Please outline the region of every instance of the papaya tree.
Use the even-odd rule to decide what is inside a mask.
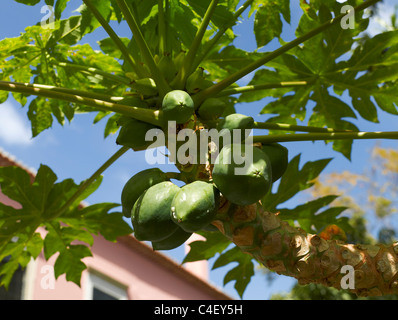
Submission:
[[[252,276],[255,261],[278,274],[294,277],[302,284],[314,283],[340,289],[348,284],[351,293],[361,296],[382,296],[398,292],[398,243],[376,244],[350,243],[342,237],[324,238],[320,232],[328,225],[331,233],[350,233],[347,217],[341,217],[344,207],[326,208],[336,197],[324,196],[289,209],[283,204],[309,187],[334,158],[316,159],[302,164],[300,154],[289,159],[289,146],[298,141],[321,141],[332,144],[335,153],[350,159],[354,141],[360,139],[398,139],[398,131],[365,132],[355,124],[355,119],[378,123],[378,111],[397,116],[397,30],[369,36],[365,33],[372,18],[369,12],[380,0],[349,0],[342,4],[333,0],[300,1],[299,6],[288,1],[246,0],[83,0],[75,15],[63,18],[68,0],[45,0],[54,19],[27,27],[19,37],[2,39],[0,43],[0,102],[6,101],[10,95],[26,108],[34,138],[51,127],[54,120],[62,125],[83,113],[96,113],[95,122],[106,121],[105,135],[121,148],[88,178],[77,185],[71,178],[59,182],[55,173],[46,165],[41,165],[33,181],[21,168],[12,167],[0,168],[1,191],[23,207],[19,210],[0,204],[0,235],[1,283],[7,287],[14,271],[43,251],[47,259],[58,253],[54,267],[55,277],[65,273],[67,280],[80,284],[81,273],[86,267],[81,259],[91,255],[92,234],[100,234],[110,241],[116,241],[119,236],[132,233],[138,240],[150,242],[155,250],[170,250],[183,244],[194,232],[202,235],[206,240],[191,243],[191,249],[184,261],[209,259],[219,254],[213,268],[239,263],[225,275],[224,282],[234,281],[237,292],[242,295]],[[167,149],[167,159],[175,165],[176,171],[163,173],[154,165],[146,171],[138,172],[122,187],[120,203],[102,203],[86,206],[79,205],[98,188],[107,169],[128,151],[141,152],[146,158],[162,147]],[[237,48],[234,28],[244,14],[254,19],[255,51]],[[97,41],[101,50],[95,50],[82,40],[100,27],[108,36]],[[238,106],[261,101],[269,99],[259,116],[238,110]],[[127,24],[132,37],[119,37],[117,24]],[[295,30],[293,40],[283,41],[282,32],[286,26]],[[292,5],[301,14],[297,26],[292,23]],[[37,5],[40,0],[16,0],[27,5]],[[47,232],[44,238],[36,231],[42,226]],[[266,51],[276,41],[278,48]],[[240,84],[250,76],[249,84]]]

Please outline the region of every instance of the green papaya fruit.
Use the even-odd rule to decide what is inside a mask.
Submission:
[[[208,98],[201,104],[198,111],[198,115],[204,120],[215,120],[219,118],[223,113],[226,108],[226,103],[222,100],[218,98]]]
[[[193,94],[203,90],[213,85],[213,83],[205,78],[204,69],[200,67],[195,71],[187,78],[186,85],[186,89],[188,93]]]
[[[136,151],[141,151],[146,149],[153,144],[153,141],[146,141],[145,137],[148,131],[152,129],[158,129],[160,134],[160,128],[148,123],[131,118],[127,119],[129,120],[124,119],[120,122],[122,126],[116,139],[116,143],[130,148]]]
[[[158,94],[158,90],[155,81],[151,78],[142,78],[131,82],[131,87],[136,90],[139,94],[143,96],[148,97],[154,96]]]
[[[279,180],[285,172],[288,166],[288,149],[285,147],[277,143],[270,144],[264,144],[261,148],[264,153],[266,153],[270,160],[272,171],[272,182]]]
[[[230,143],[234,142],[235,143],[239,142],[243,143],[245,139],[249,136],[250,131],[245,131],[253,129],[254,121],[252,117],[236,113],[228,115],[219,121],[216,127],[219,132],[221,137],[227,135],[225,134],[230,134],[230,139],[231,137]],[[239,141],[233,140],[237,132]]]
[[[272,172],[270,160],[266,154],[260,149],[247,144],[231,144],[223,147],[215,161],[212,173],[213,182],[220,191],[222,195],[232,203],[243,206],[255,203],[268,193],[272,185]]]
[[[168,83],[169,83],[175,78],[177,71],[177,69],[173,60],[171,56],[169,55],[163,55],[160,59],[158,63],[158,67],[163,76]]]
[[[187,232],[180,228],[176,228],[178,229],[168,237],[160,241],[153,241],[152,244],[152,248],[155,250],[171,250],[176,248],[180,246],[186,242],[191,236],[192,234],[191,232]]]
[[[171,206],[171,216],[173,221],[184,230],[187,232],[195,232],[207,226],[214,218],[219,207],[220,199],[220,194],[216,187],[211,183],[199,180],[185,185],[178,191],[173,200]]]
[[[168,180],[166,174],[158,168],[151,168],[142,171],[136,174],[129,179],[124,186],[122,190],[121,196],[122,212],[125,217],[130,218],[131,216],[131,211],[135,203],[142,194],[149,188],[154,185],[164,181]]]
[[[160,241],[168,237],[177,230],[178,226],[172,221],[170,213],[171,208],[171,204],[175,195],[180,189],[178,186],[169,181],[165,181],[154,185],[147,189],[138,199],[133,206],[131,219],[135,237],[140,241]]]
[[[180,90],[174,90],[167,93],[164,98],[162,102],[162,108],[164,116],[167,121],[176,121],[177,124],[182,124],[187,122],[191,117],[194,113],[194,103],[191,97],[187,92]]]

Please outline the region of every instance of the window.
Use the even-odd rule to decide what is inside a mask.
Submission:
[[[8,291],[5,287],[1,286],[0,289],[0,300],[21,300],[22,296],[22,290],[23,284],[24,272],[21,267],[18,267],[17,271],[15,271],[15,272],[8,287]],[[8,261],[10,257],[6,257],[3,261],[0,262],[0,265],[7,262]]]
[[[126,300],[127,298],[126,286],[123,285],[105,276],[93,271],[89,272],[85,297],[88,300]]]

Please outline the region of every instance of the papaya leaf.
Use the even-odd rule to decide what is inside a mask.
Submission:
[[[20,267],[25,268],[31,258],[36,258],[43,249],[47,258],[59,251],[55,269],[57,276],[66,272],[67,279],[77,283],[84,269],[81,259],[92,254],[89,247],[93,244],[93,234],[101,234],[110,241],[115,241],[119,236],[131,233],[131,229],[122,218],[122,212],[108,212],[120,204],[98,204],[81,208],[80,203],[98,189],[102,179],[98,179],[79,196],[67,209],[62,215],[57,214],[75,193],[80,185],[75,184],[71,178],[58,182],[55,173],[47,166],[41,165],[33,180],[23,168],[11,166],[0,168],[0,183],[2,193],[19,205],[12,207],[0,203],[0,261],[7,260],[0,268],[0,284],[7,287],[12,277],[13,272]],[[48,232],[44,240],[37,231],[39,227],[47,228]],[[73,241],[79,241],[88,245],[77,244]]]
[[[312,180],[319,176],[319,175],[326,167],[332,159],[324,159],[306,162],[300,170],[299,166],[301,155],[299,154],[292,159],[289,163],[286,171],[281,179],[277,190],[275,193],[271,192],[266,195],[262,200],[263,206],[266,210],[273,212],[277,212],[279,206],[293,197],[298,193],[311,187],[313,184]]]
[[[92,234],[101,235],[109,241],[115,242],[119,236],[129,234],[133,231],[127,223],[122,223],[123,219],[122,220],[123,214],[120,212],[109,212],[113,209],[121,205],[112,203],[99,203],[101,204],[96,204],[83,208],[79,210],[75,210],[65,215],[61,218],[62,222],[66,223],[71,227],[75,229],[84,230]]]
[[[293,224],[297,221],[301,228],[310,233],[317,233],[326,226],[333,224],[340,226],[343,230],[348,231],[352,229],[348,223],[348,218],[344,217],[336,218],[348,208],[344,207],[329,207],[320,213],[319,211],[323,208],[329,205],[339,196],[329,195],[306,203],[298,206],[293,209],[280,209],[280,218]]]
[[[40,2],[40,0],[13,0],[19,3],[21,3],[27,5],[33,6]]]
[[[231,243],[224,235],[219,232],[199,232],[206,240],[199,240],[189,243],[190,249],[188,253],[185,257],[182,263],[198,261],[203,260],[208,260],[215,256],[218,253],[220,253],[226,249]]]
[[[213,15],[212,16],[211,21],[218,27],[222,27],[231,21],[233,17],[233,13],[235,8],[236,8],[237,2],[236,0],[232,3],[229,1],[221,0],[218,4]],[[203,0],[199,1],[193,0],[186,0],[190,7],[192,7],[196,14],[202,17],[204,16],[206,11],[210,4],[211,0]]]
[[[50,6],[54,7],[54,17],[56,20],[61,18],[62,13],[65,9],[69,0],[45,0],[45,3]]]
[[[278,1],[274,1],[264,0],[256,2],[257,10],[255,15],[254,24],[254,32],[256,39],[258,48],[265,46],[268,43],[275,38],[280,36],[282,32],[283,23],[281,17],[281,12],[286,21],[290,23],[290,3],[288,0]]]
[[[213,270],[227,265],[236,262],[239,264],[228,271],[224,278],[224,285],[225,285],[232,281],[236,281],[234,287],[240,296],[242,297],[245,290],[250,281],[251,278],[254,274],[254,267],[251,256],[243,253],[239,247],[234,246],[230,249],[229,249],[231,242],[221,232],[197,232],[205,238],[205,240],[199,240],[189,243],[190,249],[188,253],[185,257],[182,263],[204,260],[208,260],[213,258],[218,254],[219,254],[212,267]]]
[[[212,270],[228,265],[237,261],[238,265],[228,271],[224,277],[224,285],[225,285],[232,281],[236,281],[234,287],[241,298],[243,297],[244,292],[249,284],[254,273],[254,266],[251,256],[242,252],[240,248],[235,246],[231,249],[227,251],[222,253],[213,264]]]
[[[132,231],[129,225],[122,220],[123,215],[119,212],[115,212],[109,213],[110,210],[120,205],[118,204],[101,203],[68,212],[59,219],[45,224],[46,228],[48,232],[44,240],[44,255],[47,260],[56,253],[58,253],[54,266],[54,273],[57,279],[62,274],[66,274],[66,279],[80,285],[81,273],[87,268],[82,259],[92,256],[90,248],[94,242],[93,235],[101,235],[109,241],[115,242],[118,237],[123,235],[130,234]]]

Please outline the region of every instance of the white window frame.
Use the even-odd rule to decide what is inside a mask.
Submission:
[[[93,295],[94,287],[102,291],[107,294],[112,296],[119,300],[128,300],[127,291],[127,286],[124,285],[105,275],[93,270],[89,270],[86,278],[84,300],[93,300]]]

